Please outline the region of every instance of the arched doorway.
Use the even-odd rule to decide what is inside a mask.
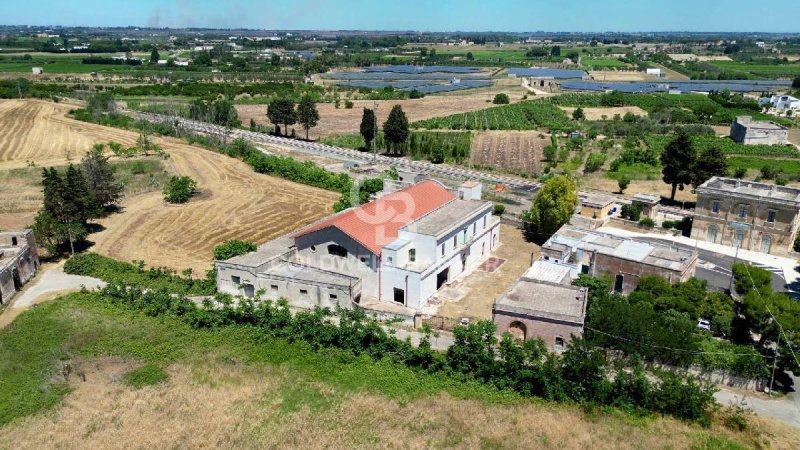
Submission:
[[[515,339],[524,340],[526,339],[527,331],[527,327],[522,322],[518,321],[513,321],[509,326],[508,331]]]
[[[764,235],[762,238],[760,252],[769,254],[771,249],[772,238],[768,235]]]
[[[707,234],[707,241],[710,242],[715,243],[717,238],[717,235],[718,231],[716,225],[711,225],[708,227]]]

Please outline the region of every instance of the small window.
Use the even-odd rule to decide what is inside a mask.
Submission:
[[[472,229],[473,235],[476,234],[477,228],[477,223],[473,223],[473,231]]]
[[[17,237],[13,237],[11,238],[12,242],[12,246],[16,246],[18,245],[18,241]]]
[[[583,264],[581,267],[581,273],[584,274],[588,275],[589,273],[589,265]]]
[[[624,281],[624,277],[621,273],[615,276],[614,291],[619,292],[617,293],[622,293],[623,289]]]
[[[713,201],[712,206],[712,212],[715,213],[719,213],[720,209],[720,202],[718,201]]]
[[[445,244],[442,244],[441,247],[441,255],[444,256],[445,254]]]
[[[300,294],[303,295],[308,295],[308,293],[307,289],[300,289]]]
[[[554,341],[555,345],[555,347],[559,348],[563,348],[564,346],[564,338],[560,336],[556,336]]]
[[[329,299],[332,300],[337,300],[338,298],[339,297],[335,294],[329,294]]]
[[[366,263],[366,258],[364,257],[360,257],[360,261],[363,263]]]
[[[483,221],[483,228],[486,228],[487,224],[487,216],[484,216]]]
[[[271,290],[276,291],[278,290],[278,285],[273,284],[270,286]]]
[[[416,260],[416,250],[413,248],[408,250],[408,258],[410,262],[415,262]]]
[[[457,236],[454,236],[453,239],[453,247],[456,248],[457,246]]]
[[[773,223],[775,222],[776,212],[774,211],[768,211],[767,218],[766,222],[767,221],[769,223]]]
[[[328,253],[335,256],[340,257],[347,257],[347,250],[343,247],[339,245],[335,244],[330,244],[332,245],[328,245]]]
[[[316,248],[313,244],[311,247],[310,245],[310,249],[312,252],[316,252]]]
[[[747,216],[747,207],[746,205],[742,205],[739,210],[739,217],[742,218],[746,218]]]
[[[231,276],[231,280],[233,284],[237,285],[241,284],[241,278],[238,276]]]
[[[393,262],[393,258],[391,257],[387,257],[387,263],[392,264]]]

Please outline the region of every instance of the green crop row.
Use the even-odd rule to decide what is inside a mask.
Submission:
[[[560,109],[552,105],[536,102],[524,101],[515,104],[499,106],[476,111],[429,119],[412,123],[410,127],[427,129],[476,130],[530,130],[545,129],[553,131],[570,131],[576,128],[575,123]]]

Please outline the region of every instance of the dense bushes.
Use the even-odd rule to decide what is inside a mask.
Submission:
[[[9,98],[49,98],[59,95],[66,95],[74,90],[66,85],[54,84],[35,83],[19,77],[19,79],[14,79],[0,80],[0,98],[8,99]]]
[[[471,132],[447,132],[425,131],[412,131],[406,141],[397,146],[398,151],[402,154],[417,160],[425,159],[435,163],[446,162],[460,164],[469,159],[472,137]],[[322,139],[325,144],[341,147],[371,151],[371,147],[366,149],[363,137],[357,134],[341,135]],[[376,149],[387,149],[388,145],[382,132],[379,132],[375,140]]]
[[[163,189],[163,193],[165,200],[170,203],[186,203],[193,196],[197,193],[197,182],[188,176],[172,176]]]
[[[692,142],[699,154],[711,147],[717,148],[727,155],[779,156],[783,157],[800,158],[800,152],[792,145],[746,145],[738,143],[729,138],[712,136],[697,136],[692,136]],[[648,148],[659,155],[675,137],[671,135],[651,135],[644,138]]]
[[[200,98],[210,98],[223,95],[230,99],[243,94],[274,97],[290,98],[297,102],[306,92],[317,100],[325,89],[309,84],[303,84],[287,82],[282,84],[276,82],[240,84],[204,82],[179,82],[177,83],[151,84],[144,84],[136,86],[114,88],[114,94],[122,96],[132,96],[155,97],[174,96]]]
[[[257,247],[253,242],[237,240],[229,240],[214,248],[214,259],[217,261],[225,261],[234,257],[242,255],[247,253],[256,251]]]
[[[631,374],[619,369],[612,382],[607,375],[610,367],[604,351],[595,348],[576,337],[561,357],[548,352],[540,340],[517,342],[508,335],[498,342],[493,322],[481,322],[454,329],[455,341],[444,355],[431,349],[430,333],[425,332],[418,346],[396,338],[360,309],[338,311],[338,322],[328,319],[333,313],[325,308],[291,314],[286,301],[277,302],[240,299],[235,306],[227,296],[219,296],[220,307],[201,306],[165,290],[143,290],[113,283],[101,291],[100,299],[143,312],[149,316],[172,315],[197,328],[217,328],[225,326],[255,326],[268,337],[305,342],[313,349],[336,348],[347,350],[355,355],[367,355],[377,360],[387,360],[426,372],[443,374],[462,381],[477,380],[526,396],[536,396],[554,400],[617,406],[639,411],[657,411],[687,420],[707,421],[707,410],[712,402],[712,390],[690,380],[685,382],[671,375],[661,375],[656,382],[650,381],[639,364]]]
[[[93,253],[83,253],[71,257],[64,265],[64,271],[69,274],[95,277],[110,283],[115,283],[147,289],[156,290],[164,289],[176,294],[197,295],[212,295],[216,290],[215,279],[193,279],[179,276],[170,268],[153,268],[145,269],[143,261],[136,261],[132,264],[119,261]],[[190,275],[190,271],[186,271],[185,275]]]

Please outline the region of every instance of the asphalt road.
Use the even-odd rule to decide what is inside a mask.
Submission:
[[[696,277],[707,281],[710,287],[721,289],[727,289],[730,285],[732,275],[731,270],[735,258],[733,257],[698,248],[698,252],[700,261],[696,271]],[[772,284],[774,292],[787,292],[787,284],[781,269],[754,264],[755,265],[771,271],[773,274]],[[667,243],[677,247],[689,250],[694,251],[695,247],[656,238],[646,237],[637,237],[637,240],[662,244]]]

